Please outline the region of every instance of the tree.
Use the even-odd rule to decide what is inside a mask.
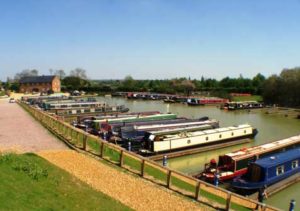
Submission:
[[[81,77],[69,76],[67,77],[66,77],[62,80],[62,84],[67,87],[68,90],[78,90],[86,88],[90,86],[90,85],[89,81],[88,81],[84,79],[79,78]]]
[[[71,76],[80,78],[85,80],[87,79],[86,70],[85,70],[81,68],[77,68],[73,70],[71,70],[70,75]]]
[[[16,74],[15,76],[15,80],[18,81],[22,78],[25,77],[34,76],[38,76],[38,70],[34,69],[30,70],[28,69],[26,69],[22,71],[21,72]]]
[[[253,76],[252,82],[253,88],[254,86],[255,94],[261,95],[262,93],[263,85],[266,79],[265,76],[261,75],[263,74],[258,73],[254,78]]]
[[[185,80],[181,82],[181,85],[185,91],[188,96],[190,95],[192,91],[196,88],[195,84],[190,80]]]
[[[135,81],[132,77],[132,76],[129,75],[125,77],[122,83],[122,87],[123,91],[135,91],[135,86],[136,82]]]
[[[274,104],[278,104],[282,106],[284,106],[299,107],[300,105],[300,67],[295,67],[297,68],[288,69],[284,69],[279,76],[275,75],[273,75],[266,80],[263,86],[263,95],[265,102]]]
[[[66,74],[64,70],[60,69],[61,70],[57,70],[53,73],[57,76],[59,76],[59,77],[62,81],[66,76]]]

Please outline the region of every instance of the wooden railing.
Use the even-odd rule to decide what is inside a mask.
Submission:
[[[18,103],[44,126],[50,131],[76,149],[85,151],[96,156],[98,156],[121,167],[141,176],[142,177],[164,186],[170,189],[195,199],[197,201],[205,203],[218,209],[230,210],[254,210],[275,211],[280,210],[273,207],[239,195],[197,179],[163,166],[155,162],[131,152],[118,146],[101,139],[75,127],[47,113],[21,102]]]

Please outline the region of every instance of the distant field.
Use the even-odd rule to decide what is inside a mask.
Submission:
[[[261,101],[263,100],[262,96],[258,95],[254,95],[250,96],[235,96],[231,99],[234,101]]]
[[[87,185],[63,170],[49,163],[45,160],[33,154],[25,154],[21,155],[11,154],[6,155],[0,155],[0,210],[131,210],[129,208],[119,202],[100,192],[95,191]]]

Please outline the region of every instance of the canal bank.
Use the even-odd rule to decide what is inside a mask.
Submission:
[[[211,158],[216,158],[220,155],[237,150],[242,148],[266,143],[299,134],[300,132],[300,122],[298,119],[288,118],[278,115],[269,115],[262,112],[234,111],[226,112],[214,106],[191,107],[183,104],[169,104],[158,101],[128,100],[121,98],[108,98],[100,97],[99,99],[104,100],[111,104],[123,104],[131,110],[129,111],[150,111],[171,112],[181,116],[192,118],[199,118],[206,116],[220,121],[220,126],[224,127],[232,125],[236,125],[245,123],[249,123],[258,129],[258,134],[252,142],[236,146],[229,147],[212,151],[190,155],[182,157],[170,159],[168,161],[168,166],[173,169],[189,174],[197,172],[203,169],[205,163],[209,162]],[[298,183],[274,195],[268,199],[268,203],[277,207],[287,209],[290,199],[293,198],[300,202],[299,194],[300,188],[300,184]]]

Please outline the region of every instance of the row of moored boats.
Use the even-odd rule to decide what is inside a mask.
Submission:
[[[205,117],[197,119],[191,119],[179,117],[175,114],[169,113],[161,113],[157,111],[134,112],[128,113],[129,109],[122,105],[111,106],[104,102],[100,102],[93,98],[79,99],[73,99],[62,96],[56,97],[34,97],[21,99],[27,103],[49,112],[58,115],[78,115],[78,119],[71,124],[101,138],[107,141],[118,145],[129,150],[145,156],[181,151],[189,149],[229,142],[233,142],[237,140],[254,137],[258,132],[253,126],[246,124],[224,127],[220,127],[219,121]],[[239,150],[234,152],[219,156],[218,161],[214,159],[204,166],[203,172],[193,175],[194,177],[211,182],[217,179],[223,182],[232,181],[231,184],[234,188],[241,190],[254,190],[266,185],[269,186],[290,176],[299,173],[300,136],[295,136],[289,138],[257,146]],[[256,108],[263,106],[254,102],[247,102],[242,106]],[[239,104],[226,103],[224,109],[230,110],[232,106],[239,107]]]

